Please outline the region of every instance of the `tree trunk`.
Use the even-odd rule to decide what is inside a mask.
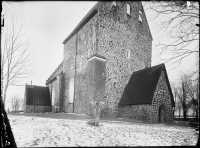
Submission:
[[[185,100],[187,99],[184,99],[182,104],[183,112],[184,120],[186,120],[187,114],[187,108]]]
[[[187,115],[186,114],[188,113],[184,110],[183,114],[184,116],[184,120],[186,120]]]
[[[5,103],[6,99],[6,94],[8,86],[6,83],[3,96],[3,101],[5,107],[6,105]]]

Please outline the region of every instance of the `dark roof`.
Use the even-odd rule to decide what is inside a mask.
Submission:
[[[53,80],[59,75],[63,72],[63,67],[62,69],[63,63],[64,62],[61,62],[56,69],[46,81],[46,85],[52,81]]]
[[[118,105],[121,106],[132,105],[151,104],[152,104],[153,96],[159,79],[161,75],[161,72],[164,71],[165,76],[170,94],[173,108],[175,106],[173,97],[167,74],[166,69],[164,64],[161,64],[159,65],[147,68],[134,72],[133,73],[127,85],[124,90],[124,92],[120,101]]]
[[[49,88],[47,87],[40,86],[30,85],[26,85],[25,87],[26,101],[26,105],[38,105],[47,106],[51,106],[51,102]]]
[[[75,28],[70,34],[63,42],[64,45],[71,37],[72,37],[87,23],[97,12],[97,8],[99,7],[100,3],[101,2],[97,2],[94,6],[85,16]]]

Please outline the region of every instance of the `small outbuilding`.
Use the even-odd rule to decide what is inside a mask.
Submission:
[[[164,123],[168,122],[168,123],[173,121],[173,113],[175,105],[171,88],[169,82],[165,66],[166,65],[162,64],[159,65],[147,68],[134,72],[133,73],[127,85],[124,90],[122,97],[120,100],[119,105],[119,114],[121,117],[125,117],[143,120],[146,120],[152,122]]]
[[[52,109],[51,105],[51,101],[50,97],[49,88],[47,87],[31,85],[27,85],[26,83],[25,90],[24,98],[25,100],[25,111],[26,113],[39,112],[51,112]]]

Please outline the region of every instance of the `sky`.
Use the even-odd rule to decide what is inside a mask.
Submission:
[[[27,27],[28,31],[26,35],[31,38],[31,43],[33,47],[34,51],[34,71],[28,78],[24,79],[20,82],[21,86],[10,87],[7,92],[7,99],[9,102],[9,98],[15,94],[19,94],[23,99],[25,90],[24,83],[31,84],[31,80],[33,85],[45,86],[45,82],[62,61],[63,59],[63,52],[64,46],[62,43],[64,40],[72,31],[76,26],[93,6],[98,2],[94,1],[63,1],[59,2],[51,1],[43,1],[13,2],[6,2],[4,1],[2,5],[4,17],[9,20],[10,14],[14,14],[22,18],[23,18],[25,27]],[[151,19],[153,18],[153,14],[148,12],[146,15],[150,28],[153,37],[152,58],[152,66],[162,63],[156,55],[157,51],[153,49],[158,42],[158,41],[162,39],[164,35],[159,34],[158,26],[159,22],[159,18],[158,20]],[[179,67],[175,69],[168,64],[165,65],[167,70],[168,76],[170,81],[176,81],[180,75],[180,73],[186,71],[190,71],[195,64],[195,56],[191,55],[183,60]]]

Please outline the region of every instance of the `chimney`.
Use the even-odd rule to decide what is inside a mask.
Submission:
[[[31,80],[31,84],[32,86],[32,82]]]

